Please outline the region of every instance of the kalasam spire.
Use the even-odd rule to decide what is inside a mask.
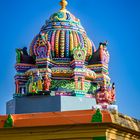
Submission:
[[[66,10],[66,5],[67,7],[68,3],[66,0],[62,0],[60,1],[61,9],[59,10]]]

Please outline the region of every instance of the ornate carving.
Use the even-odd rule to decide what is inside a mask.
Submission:
[[[86,57],[86,49],[85,48],[81,48],[81,47],[80,43],[78,46],[73,49],[73,54],[74,60],[78,60],[85,61]]]
[[[33,50],[35,54],[37,57],[37,59],[41,59],[50,57],[51,45],[49,41],[45,41],[47,40],[45,36],[45,33],[41,33],[38,38],[36,42],[36,43],[33,48],[35,48]]]

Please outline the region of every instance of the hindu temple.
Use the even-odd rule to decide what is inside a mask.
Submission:
[[[88,36],[86,32],[79,19],[77,18],[66,9],[67,3],[66,1],[60,1],[61,8],[59,11],[51,15],[49,19],[45,23],[42,27],[38,34],[34,37],[29,47],[29,48],[16,48],[16,63],[15,68],[17,72],[15,76],[15,88],[14,99],[7,103],[7,113],[29,113],[38,112],[59,111],[89,109],[93,107],[106,108],[113,108],[117,109],[117,106],[114,105],[115,101],[115,85],[111,83],[108,71],[109,55],[107,48],[107,42],[100,42],[98,47],[96,48],[92,40]],[[38,108],[34,108],[35,105]]]
[[[16,73],[14,77],[15,81],[15,90],[13,95],[13,99],[9,100],[6,105],[6,115],[0,116],[0,139],[4,140],[9,139],[13,140],[17,139],[52,140],[57,139],[62,140],[66,139],[73,140],[140,140],[140,121],[122,114],[118,112],[118,108],[116,102],[115,84],[111,80],[108,70],[110,57],[107,46],[108,42],[107,41],[99,42],[99,46],[95,46],[93,41],[88,36],[79,19],[66,9],[68,4],[67,0],[61,0],[60,3],[61,8],[47,19],[37,34],[33,39],[28,47],[20,48],[16,48],[16,62],[15,67]]]

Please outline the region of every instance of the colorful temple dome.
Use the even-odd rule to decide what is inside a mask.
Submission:
[[[93,52],[95,51],[95,49],[94,45],[91,40],[87,37],[86,32],[82,26],[79,19],[78,19],[68,11],[65,9],[60,9],[59,11],[50,16],[49,21],[48,19],[43,27],[42,27],[40,32],[33,40],[30,47],[30,55],[33,56],[37,56],[37,59],[39,55],[38,53],[41,48],[43,52],[44,52],[50,43],[51,57],[51,58],[55,59],[63,58],[65,59],[70,58],[71,60],[73,53],[73,49],[79,45],[80,43],[82,48],[86,48],[87,52],[86,61],[90,60],[91,57]],[[42,53],[42,57],[47,57],[46,55]]]
[[[108,71],[108,65],[110,56],[107,47],[107,42],[99,43],[98,49],[96,50],[91,40],[87,37],[86,32],[82,26],[79,19],[74,16],[68,11],[66,9],[67,4],[66,0],[61,0],[60,4],[62,7],[58,12],[53,14],[41,29],[38,35],[36,35],[31,44],[29,54],[26,48],[20,49],[16,49],[17,61],[15,66],[17,73],[15,76],[15,84],[16,88],[15,92],[14,97],[22,96],[35,95],[47,95],[51,96],[52,94],[56,96],[76,96],[92,98],[96,98],[96,103],[102,106],[103,108],[115,102],[115,86],[111,82]]]

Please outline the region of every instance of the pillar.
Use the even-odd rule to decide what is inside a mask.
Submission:
[[[83,76],[81,79],[81,90],[84,90],[84,84],[85,78]]]
[[[76,77],[74,78],[75,82],[75,89],[78,89],[78,77]]]
[[[16,80],[15,83],[16,90],[16,94],[19,93],[19,80]]]

